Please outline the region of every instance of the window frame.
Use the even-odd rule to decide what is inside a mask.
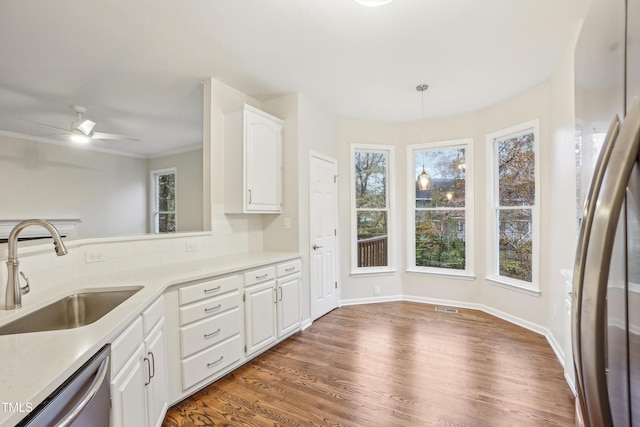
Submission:
[[[394,177],[395,167],[395,147],[391,145],[365,144],[352,143],[350,149],[350,205],[351,227],[350,243],[351,249],[351,275],[376,274],[392,273],[396,271],[395,264],[396,260],[394,248],[395,242],[395,215],[394,211],[395,201],[395,193],[394,189],[395,181]],[[387,153],[386,181],[386,207],[387,219],[387,266],[369,267],[358,267],[357,246],[358,235],[357,224],[357,215],[359,210],[383,210],[381,209],[356,209],[356,201],[355,152]]]
[[[486,278],[488,283],[521,291],[536,296],[541,294],[539,277],[540,257],[540,183],[541,175],[540,171],[541,163],[540,151],[541,147],[539,118],[486,134],[487,149],[488,175],[490,182],[487,183],[489,213],[487,217],[487,269]],[[499,243],[497,214],[501,210],[516,208],[500,206],[499,197],[498,155],[497,142],[528,133],[533,133],[534,147],[534,205],[522,208],[531,209],[531,227],[532,253],[531,258],[532,278],[531,282],[504,276],[499,274]]]
[[[474,197],[473,138],[458,139],[407,145],[407,272],[435,275],[453,276],[473,279],[475,275],[475,254]],[[435,267],[416,266],[415,213],[417,209],[415,205],[416,195],[416,180],[414,160],[416,152],[425,151],[442,151],[461,148],[465,150],[465,204],[464,208],[465,216],[465,269],[463,270]]]
[[[167,234],[164,232],[159,232],[159,215],[165,213],[173,214],[175,218],[175,223],[174,225],[177,233],[178,219],[177,207],[178,205],[178,196],[177,192],[178,184],[178,176],[176,167],[159,169],[150,171],[150,177],[151,183],[150,187],[151,197],[151,213],[150,211],[152,229],[152,233],[157,234]],[[174,174],[174,183],[175,189],[174,193],[175,199],[175,211],[160,211],[159,206],[158,183],[158,178],[165,175],[169,175]]]

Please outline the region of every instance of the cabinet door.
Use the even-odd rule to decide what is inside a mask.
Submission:
[[[271,281],[253,286],[245,290],[245,318],[246,354],[250,355],[267,346],[276,340],[276,314],[275,281]]]
[[[281,125],[259,114],[246,109],[245,114],[245,177],[246,181],[245,210],[255,212],[280,212],[281,176]]]
[[[147,365],[144,360],[145,356],[145,351],[144,344],[141,343],[136,349],[134,353],[125,364],[118,374],[111,382],[110,386],[112,399],[111,422],[111,426],[116,427],[139,427],[147,425],[147,418],[145,384],[147,375],[146,371]]]
[[[145,340],[146,357],[150,366],[150,376],[147,380],[146,386],[149,426],[161,426],[168,406],[168,380],[167,373],[164,328],[164,320],[163,318]]]
[[[279,280],[277,289],[278,293],[277,309],[278,327],[278,338],[282,337],[294,331],[300,324],[300,297],[301,279],[298,274],[289,278]]]

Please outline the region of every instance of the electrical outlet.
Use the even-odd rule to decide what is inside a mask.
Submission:
[[[85,262],[88,263],[92,263],[105,262],[106,260],[106,256],[104,251],[86,251],[85,254]]]
[[[186,251],[189,252],[194,252],[199,250],[199,247],[197,243],[193,242],[190,242],[186,244]]]
[[[380,295],[381,290],[380,287],[381,286],[374,286],[374,295],[376,296]]]
[[[290,229],[291,227],[291,218],[289,217],[285,217],[284,220],[284,228],[286,229]]]

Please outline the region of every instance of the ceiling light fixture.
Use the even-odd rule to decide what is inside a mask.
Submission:
[[[375,7],[384,5],[394,0],[355,0],[358,4],[369,7]]]
[[[416,183],[417,181],[418,190],[423,191],[431,189],[431,185],[432,181],[430,175],[426,173],[423,159],[423,168],[422,172],[418,175]],[[422,96],[421,103],[421,113],[422,135],[422,142],[425,142],[424,129],[424,92],[428,89],[428,85],[424,84],[421,84],[416,87],[417,91],[421,92]]]

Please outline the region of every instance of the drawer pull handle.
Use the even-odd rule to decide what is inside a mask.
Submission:
[[[213,362],[209,363],[207,363],[207,367],[209,368],[221,362],[224,358],[222,355],[219,359]]]
[[[221,308],[221,304],[218,304],[217,306],[209,308],[206,308],[204,309],[205,313],[209,313],[213,311],[219,310]]]
[[[221,289],[221,285],[218,286],[214,288],[206,289],[204,291],[205,295],[206,294],[219,291]]]
[[[295,269],[295,267],[291,267],[289,268],[285,268],[286,273],[287,272],[294,271]]]
[[[220,327],[218,330],[211,333],[205,334],[204,333],[204,338],[207,339],[220,333],[221,331]]]
[[[265,273],[265,274],[258,276],[254,277],[258,280],[263,279],[268,277],[268,273]]]

